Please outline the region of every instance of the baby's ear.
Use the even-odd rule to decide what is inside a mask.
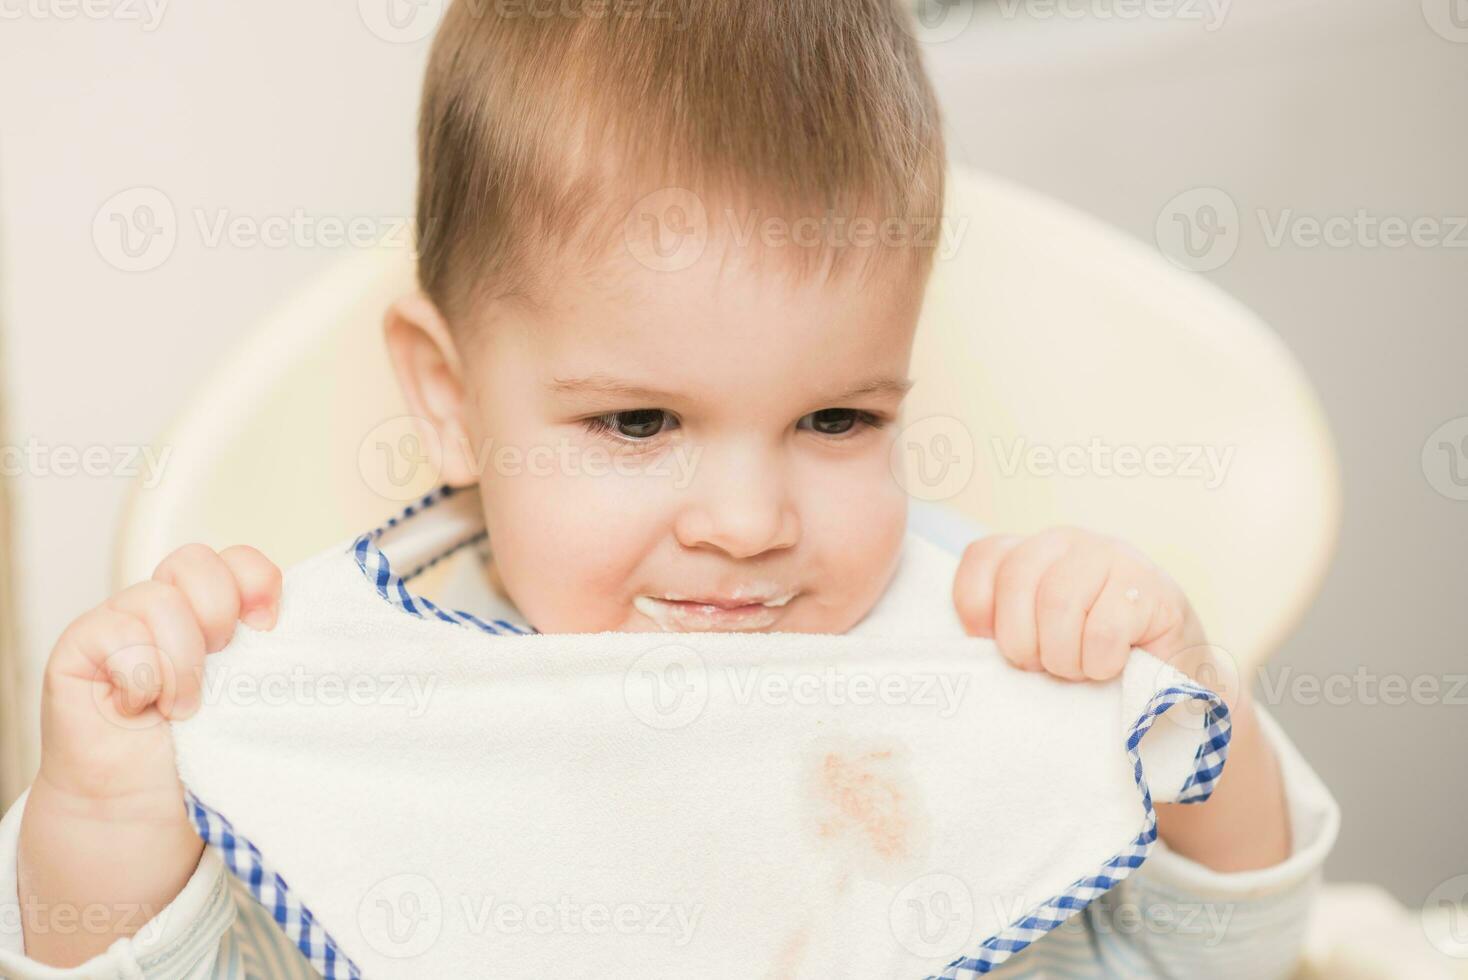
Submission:
[[[478,483],[472,444],[466,421],[461,359],[448,324],[433,302],[419,291],[393,302],[384,319],[384,332],[389,358],[410,414],[418,424],[430,465],[436,467],[441,482],[457,487]]]

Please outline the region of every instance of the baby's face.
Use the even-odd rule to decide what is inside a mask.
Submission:
[[[464,426],[479,455],[481,493],[498,579],[516,607],[541,632],[745,630],[842,633],[870,610],[894,571],[905,529],[906,499],[889,463],[922,294],[920,275],[895,268],[862,284],[853,277],[797,280],[769,251],[762,258],[712,246],[692,268],[676,272],[649,270],[627,254],[610,259],[597,276],[568,278],[544,312],[501,313],[463,350]]]

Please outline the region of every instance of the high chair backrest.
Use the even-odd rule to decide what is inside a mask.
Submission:
[[[894,469],[914,499],[948,504],[991,530],[1028,532],[1063,522],[1122,536],[1150,555],[1186,587],[1215,642],[1246,667],[1260,662],[1276,648],[1316,592],[1333,549],[1341,500],[1334,454],[1323,413],[1307,380],[1282,343],[1258,318],[1206,281],[1106,225],[1044,196],[970,170],[952,174],[944,234],[914,353],[912,389],[894,451]],[[160,557],[182,542],[252,543],[284,566],[372,526],[436,483],[420,433],[405,413],[385,358],[379,327],[388,302],[414,287],[411,255],[397,248],[354,254],[259,326],[183,411],[163,442],[172,452],[161,484],[133,491],[124,519],[116,569],[119,583],[147,577]]]

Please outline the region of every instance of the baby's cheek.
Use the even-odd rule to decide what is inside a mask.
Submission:
[[[811,628],[824,632],[844,632],[860,621],[878,601],[895,571],[906,530],[907,498],[892,476],[884,454],[879,463],[845,474],[843,479],[829,481],[802,504],[803,547],[821,568],[821,581],[815,584],[824,592],[827,621]]]
[[[629,608],[627,592],[650,540],[655,501],[616,475],[558,474],[553,477],[516,476],[484,489],[486,521],[499,573],[512,600],[528,620],[542,632],[591,632],[621,628]]]

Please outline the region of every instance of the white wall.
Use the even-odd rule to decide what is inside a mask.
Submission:
[[[1435,493],[1419,460],[1423,442],[1439,422],[1468,414],[1468,249],[1271,246],[1253,212],[1427,216],[1467,215],[1468,47],[1428,27],[1436,0],[1214,0],[1184,6],[1205,17],[1105,18],[1112,0],[994,0],[950,39],[927,46],[960,157],[1048,191],[1148,239],[1170,199],[1191,187],[1221,188],[1241,211],[1236,254],[1209,275],[1273,322],[1316,380],[1335,427],[1345,468],[1348,513],[1339,558],[1320,601],[1277,662],[1303,672],[1447,673],[1467,667],[1468,505]],[[142,0],[90,0],[115,17],[62,19],[80,0],[0,0],[0,248],[13,442],[46,448],[102,446],[111,458],[154,440],[193,388],[258,316],[341,253],[312,239],[324,219],[369,219],[387,230],[409,209],[414,168],[412,131],[425,43],[384,40],[386,0],[324,4],[274,0],[166,5],[156,26],[122,18]],[[1468,870],[1461,750],[1468,741],[1468,709],[1446,705],[1309,705],[1287,699],[1270,707],[1338,794],[1347,814],[1330,876],[1381,881],[1416,903],[1440,880]],[[47,476],[34,466],[18,479],[23,627],[34,682],[51,641],[70,617],[106,595],[109,553],[127,480],[120,476]],[[156,269],[127,273],[106,202],[139,186],[162,191],[177,216],[177,244]],[[210,244],[198,220],[293,218],[302,229],[286,247]]]

